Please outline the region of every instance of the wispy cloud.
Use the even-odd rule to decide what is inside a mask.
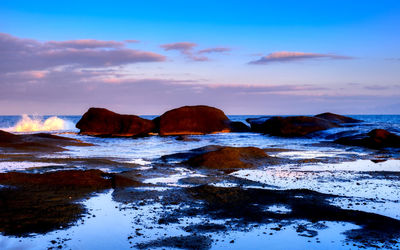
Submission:
[[[233,49],[222,47],[218,47],[214,48],[210,48],[201,50],[198,52],[199,54],[212,53],[222,53],[229,52]]]
[[[140,40],[129,39],[124,41],[127,43],[140,43]]]
[[[123,42],[111,41],[104,41],[89,39],[82,39],[80,40],[58,41],[51,41],[44,43],[44,47],[48,46],[52,48],[65,48],[84,49],[107,48],[119,48],[124,47],[124,43]]]
[[[162,46],[160,47],[167,51],[171,50],[175,50],[179,51],[183,54],[188,55],[192,54],[192,51],[194,47],[199,46],[195,43],[189,42],[179,42],[175,43],[172,43],[160,45]]]
[[[250,61],[249,64],[267,64],[277,62],[289,62],[305,60],[320,59],[352,59],[352,57],[333,54],[310,53],[304,52],[294,52],[283,51],[279,52],[273,52],[266,56],[264,56],[254,61]]]
[[[194,49],[199,46],[198,45],[197,43],[187,42],[176,42],[178,43],[174,43],[164,44],[160,46],[160,47],[167,51],[171,50],[175,50],[178,51],[187,58],[192,61],[208,61],[211,59],[207,57],[202,54],[221,53],[232,51],[230,50],[232,49],[223,47],[208,48],[197,51]]]
[[[45,42],[41,42],[31,39],[24,39],[0,32],[0,73],[35,70],[45,70],[51,68],[62,66],[97,67],[105,67],[127,65],[127,64],[147,62],[156,62],[165,61],[165,56],[156,53],[125,48],[124,43],[115,41],[87,40],[53,41]]]

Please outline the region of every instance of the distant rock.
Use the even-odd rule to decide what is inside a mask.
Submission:
[[[338,127],[337,124],[321,118],[315,117],[302,116],[298,116],[284,117],[276,116],[262,122],[259,120],[250,120],[251,130],[254,132],[264,133],[277,136],[290,137],[304,136],[309,134],[313,132],[324,130],[331,128]]]
[[[254,147],[220,147],[213,151],[206,152],[192,157],[187,161],[187,164],[193,167],[201,167],[213,169],[217,169],[227,171],[234,171],[235,169],[239,169],[255,167],[261,165],[269,156],[261,149]]]
[[[389,132],[383,129],[375,129],[366,134],[360,134],[353,136],[347,136],[338,139],[334,142],[345,145],[358,146],[375,149],[388,148],[400,148],[400,136]]]
[[[213,107],[205,106],[185,106],[168,111],[153,121],[157,124],[160,135],[172,135],[195,134],[204,134],[222,132],[230,132],[229,120],[222,110]]]
[[[314,116],[320,118],[339,124],[344,123],[358,123],[363,121],[349,117],[336,114],[327,112],[326,113],[322,113]]]
[[[155,127],[154,123],[150,120],[144,119],[134,115],[124,115],[113,112],[103,108],[90,108],[82,117],[76,125],[77,128],[80,129],[80,134],[96,136],[111,136],[122,137],[143,136],[149,134]]]
[[[250,127],[243,123],[243,122],[236,121],[232,121],[229,123],[230,129],[230,131],[233,132],[249,132],[251,131]]]

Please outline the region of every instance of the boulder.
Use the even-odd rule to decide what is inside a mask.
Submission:
[[[349,117],[336,114],[327,112],[326,113],[322,113],[314,116],[320,118],[339,124],[344,123],[358,123],[363,121]]]
[[[261,149],[254,147],[221,147],[216,150],[203,153],[190,158],[186,163],[193,167],[201,167],[213,169],[217,169],[227,171],[233,171],[236,169],[250,168],[255,167],[262,164],[269,156]]]
[[[316,117],[301,116],[297,116],[285,117],[276,116],[269,119],[263,122],[250,122],[252,131],[257,132],[264,133],[277,136],[290,137],[304,136],[309,134],[313,132],[324,130],[340,126],[330,121]]]
[[[149,134],[155,127],[154,123],[150,120],[144,119],[134,115],[124,115],[113,112],[103,108],[90,108],[82,117],[76,125],[76,127],[80,129],[80,134],[96,136],[119,136],[124,137],[141,136]]]
[[[230,132],[230,121],[223,111],[213,107],[205,106],[185,106],[168,111],[154,120],[159,130],[159,135],[171,135],[194,134],[203,134],[223,132]]]
[[[375,129],[366,134],[360,134],[353,136],[347,136],[338,139],[334,142],[345,145],[358,146],[375,149],[388,148],[400,148],[400,136],[387,131],[383,129]]]

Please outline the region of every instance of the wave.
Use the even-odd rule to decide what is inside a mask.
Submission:
[[[74,124],[70,121],[62,119],[56,116],[50,117],[43,121],[43,119],[39,117],[30,116],[23,114],[20,119],[15,126],[8,128],[7,131],[18,132],[29,132],[48,131],[52,131],[69,130],[74,128]]]

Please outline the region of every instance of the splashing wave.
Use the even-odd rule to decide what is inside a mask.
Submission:
[[[31,117],[25,114],[24,114],[14,127],[8,129],[8,130],[16,132],[27,132],[46,131],[50,131],[65,130],[70,129],[74,126],[71,122],[64,120],[55,116],[50,117],[43,121],[41,118],[35,117]]]

